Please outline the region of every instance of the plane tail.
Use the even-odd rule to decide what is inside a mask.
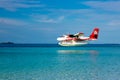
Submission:
[[[89,38],[89,40],[97,40],[98,39],[99,29],[100,28],[94,28],[94,29]]]

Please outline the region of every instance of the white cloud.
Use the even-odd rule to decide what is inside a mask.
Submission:
[[[50,23],[56,23],[56,21],[52,19],[41,19],[37,21],[40,21],[38,22]]]
[[[0,18],[0,24],[8,25],[12,25],[17,26],[25,25],[28,24],[22,21],[13,19],[5,18]]]
[[[93,12],[93,10],[91,9],[50,9],[46,10],[49,11],[53,13],[54,14],[59,14],[67,16],[76,15],[77,14],[78,15],[83,14],[87,14]]]
[[[35,20],[39,22],[50,23],[58,23],[64,20],[69,18],[70,17],[77,18],[75,17],[82,16],[89,13],[93,13],[93,10],[89,9],[46,9],[44,10],[48,12],[48,14],[43,14],[43,15],[39,13],[32,13],[34,14],[30,15],[31,19]]]
[[[64,16],[60,16],[57,18],[49,18],[46,16],[40,16],[42,17],[38,16],[40,17],[36,20],[39,22],[48,23],[57,23],[61,22],[64,18]]]
[[[39,31],[53,31],[55,30],[49,27],[45,28],[47,27],[42,28],[44,27],[41,27],[37,28],[32,28],[32,30]]]
[[[88,9],[48,9],[48,11],[57,12],[70,13],[80,13],[92,11]]]
[[[20,1],[18,0],[0,0],[0,8],[1,8],[11,11],[15,11],[20,8],[30,8],[39,7],[43,7],[46,6],[41,4],[37,1],[33,1],[21,0]],[[35,4],[32,4],[33,3]]]
[[[86,5],[87,5],[93,8],[105,10],[110,11],[120,11],[120,7],[119,9],[120,5],[120,1],[89,1],[82,3]]]
[[[110,26],[120,26],[120,20],[115,20],[117,21],[112,21],[107,24]]]

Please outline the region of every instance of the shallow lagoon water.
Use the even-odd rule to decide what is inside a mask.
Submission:
[[[115,46],[109,45],[110,46],[106,46],[94,47],[96,46],[82,47],[44,47],[0,47],[0,80],[120,80],[120,48],[119,46]]]

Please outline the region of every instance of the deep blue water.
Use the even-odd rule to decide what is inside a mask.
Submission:
[[[0,47],[0,80],[120,80],[120,45],[114,44],[111,45],[107,44],[99,44],[89,45],[78,47],[61,47],[55,44],[1,44]]]

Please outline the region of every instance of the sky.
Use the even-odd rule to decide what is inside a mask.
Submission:
[[[57,42],[56,38],[64,34],[74,34],[78,32],[82,32],[86,35],[84,36],[89,36],[94,28],[97,27],[100,29],[99,35],[99,39],[96,41],[91,41],[90,43],[100,44],[109,43],[120,43],[120,1],[118,0],[70,0],[0,0],[0,42],[5,42],[9,41],[17,43],[57,43]]]

